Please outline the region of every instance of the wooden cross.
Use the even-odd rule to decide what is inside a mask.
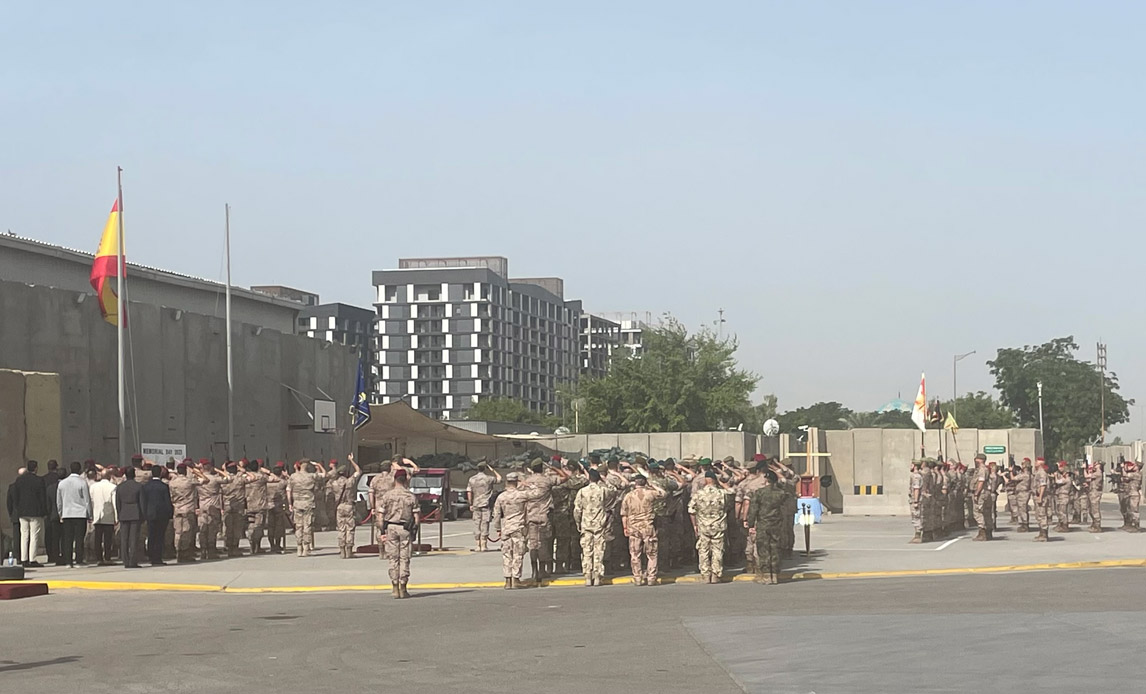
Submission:
[[[826,458],[832,455],[828,452],[819,452],[818,437],[818,428],[810,426],[807,430],[807,444],[805,452],[793,452],[789,450],[789,435],[781,435],[781,459],[795,457],[804,457],[806,461],[806,470],[805,475],[820,477],[820,458]]]

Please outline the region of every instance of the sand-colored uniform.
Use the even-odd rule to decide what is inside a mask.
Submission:
[[[727,500],[736,493],[716,485],[707,485],[692,495],[688,507],[688,512],[693,518],[696,525],[698,565],[700,574],[720,578],[723,573],[724,539],[727,526]]]
[[[240,470],[223,482],[224,507],[223,511],[224,539],[224,548],[229,556],[233,557],[242,555],[238,545],[245,534],[246,520],[246,497],[247,475],[244,471]]]
[[[385,471],[374,476],[370,482],[370,489],[374,498],[373,519],[377,540],[378,553],[379,559],[383,559],[385,555],[385,533],[383,529],[380,508],[381,499],[391,490],[395,487],[395,483],[392,471]]]
[[[277,474],[272,474],[267,481],[268,508],[267,515],[267,534],[272,552],[281,552],[285,541],[286,521],[286,500],[285,493],[287,481]]]
[[[493,530],[500,537],[503,565],[503,574],[505,578],[520,579],[527,544],[526,537],[526,527],[527,505],[533,492],[513,487],[507,487],[497,498],[494,504],[491,519]]]
[[[262,551],[261,542],[268,524],[268,509],[270,504],[267,486],[269,476],[261,470],[250,474],[246,487],[247,517],[248,521],[247,536],[252,555]]]
[[[1034,470],[1032,477],[1032,498],[1034,502],[1035,518],[1041,533],[1049,532],[1049,527],[1053,496],[1053,491],[1051,479],[1049,473],[1040,467]]]
[[[618,490],[602,482],[591,483],[577,491],[573,503],[573,521],[580,535],[582,570],[586,578],[599,579],[604,576],[605,568],[606,535],[612,522],[611,515]]]
[[[390,561],[389,574],[391,581],[404,585],[408,582],[410,571],[410,562],[414,532],[414,518],[419,506],[416,496],[403,486],[396,486],[383,496],[379,505],[386,537],[387,553]]]
[[[222,523],[223,495],[223,477],[212,470],[207,472],[205,478],[196,488],[198,499],[198,513],[199,545],[202,559],[211,559],[218,557],[217,540]]]
[[[553,535],[550,515],[553,505],[553,488],[557,482],[549,473],[543,471],[528,476],[521,485],[522,488],[530,488],[537,490],[537,494],[531,496],[531,500],[527,506],[526,531],[527,548],[531,551],[538,550],[538,558],[543,564],[553,560]]]
[[[355,528],[354,505],[357,494],[357,486],[360,475],[357,471],[348,476],[339,476],[327,481],[327,489],[333,493],[335,502],[335,511],[339,548],[345,552],[348,557],[354,552],[354,532]]]
[[[657,577],[659,549],[655,526],[655,501],[666,493],[657,487],[647,485],[643,487],[635,487],[626,494],[621,506],[621,516],[625,521],[628,532],[630,563],[635,584],[654,583]],[[645,560],[645,565],[642,569],[642,555]]]
[[[174,528],[174,541],[177,561],[184,561],[193,559],[195,540],[198,528],[197,518],[199,507],[199,498],[197,490],[201,483],[198,479],[190,476],[177,474],[170,479],[168,484],[174,512],[173,519],[171,524]]]
[[[1012,510],[1016,516],[1020,527],[1029,527],[1029,521],[1032,474],[1028,468],[1022,468],[1012,476],[1012,489],[1010,496],[1013,500]]]
[[[742,525],[742,517],[747,511],[747,505],[754,491],[762,487],[768,479],[762,474],[755,474],[747,477],[736,486],[735,499],[738,515],[736,521],[737,525]],[[744,547],[746,566],[755,567],[757,561],[756,546],[756,532],[755,527],[747,527],[745,534],[745,547]],[[697,491],[692,491],[694,499]]]
[[[471,495],[471,503],[470,508],[474,526],[474,541],[480,545],[484,537],[488,539],[490,528],[490,521],[492,514],[491,503],[490,503],[496,482],[496,477],[480,471],[467,482],[467,490]]]
[[[290,475],[288,483],[292,505],[297,551],[298,556],[307,556],[314,546],[314,528],[316,497],[320,473],[311,473],[304,471],[298,471]]]

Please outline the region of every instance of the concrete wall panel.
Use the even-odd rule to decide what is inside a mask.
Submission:
[[[671,457],[675,459],[680,459],[680,433],[676,432],[658,432],[649,435],[649,447],[648,454],[655,459],[662,460]]]
[[[845,497],[850,496],[854,490],[854,453],[853,430],[844,431],[825,431],[826,451],[831,454],[824,463],[825,474],[830,474],[833,478],[833,485],[822,492],[821,498],[833,512],[842,512],[846,502]]]
[[[0,370],[0,486],[5,494],[17,471],[25,463],[25,378],[23,374],[15,371]],[[11,526],[7,511],[6,504],[0,504],[0,518],[6,535]]]
[[[712,457],[712,438],[710,434],[706,432],[687,432],[681,434],[681,457],[695,456],[697,459],[705,457]]]
[[[650,434],[618,434],[618,445],[624,450],[628,452],[638,452],[648,454],[650,447]]]
[[[43,464],[52,459],[59,461],[63,460],[62,438],[60,377],[56,374],[30,372],[25,374],[25,458],[38,460]]]
[[[984,447],[997,445],[1007,447],[1007,453],[1001,454],[987,454],[987,460],[1002,463],[1006,463],[1010,452],[1008,430],[980,430],[977,453],[983,452]]]
[[[884,438],[892,430],[876,429],[857,429],[853,432],[853,450],[854,470],[853,485],[879,485],[884,484],[883,472],[884,456]],[[854,489],[846,491],[851,493]]]
[[[894,514],[905,514],[909,512],[908,499],[908,486],[911,460],[916,457],[921,437],[921,432],[909,430],[885,430],[884,445],[884,465],[883,482],[885,499]]]

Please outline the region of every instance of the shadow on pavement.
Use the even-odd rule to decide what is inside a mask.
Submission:
[[[27,670],[75,662],[81,659],[79,656],[64,656],[48,660],[23,663],[14,663],[2,661],[5,664],[0,664],[0,673]]]

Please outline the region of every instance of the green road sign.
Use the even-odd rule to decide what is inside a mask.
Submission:
[[[1002,454],[1006,453],[1006,446],[983,446],[983,454]]]

